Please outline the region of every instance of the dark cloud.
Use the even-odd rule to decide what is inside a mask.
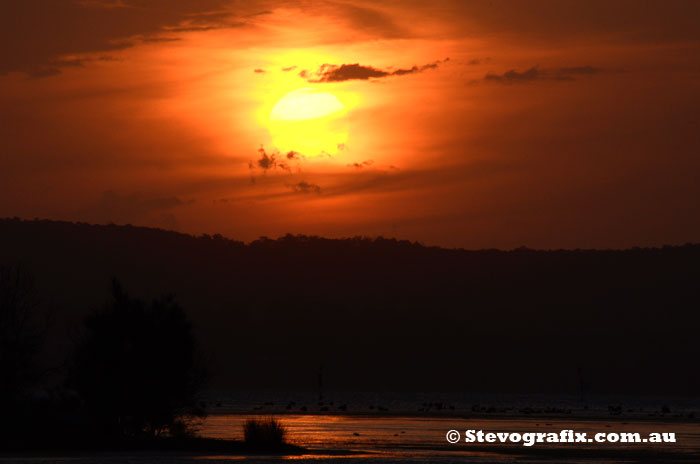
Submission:
[[[487,73],[483,80],[488,81],[506,83],[521,83],[530,82],[538,80],[553,80],[570,81],[575,80],[576,76],[589,76],[601,72],[601,69],[586,65],[587,66],[568,67],[545,69],[535,66],[523,71],[519,71],[512,69],[501,74]]]
[[[599,68],[596,68],[589,65],[584,66],[570,67],[565,67],[559,68],[559,73],[566,75],[589,75],[597,73],[601,71]]]
[[[700,13],[700,2],[691,0],[642,1],[636,0],[586,0],[582,1],[542,0],[501,0],[495,1],[473,0],[446,0],[442,2],[428,2],[416,0],[402,0],[403,8],[414,11],[420,15],[440,15],[453,25],[452,34],[468,37],[483,36],[504,37],[508,41],[514,38],[521,43],[535,41],[549,44],[574,42],[589,37],[599,40],[603,37],[606,42],[629,41],[637,45],[644,42],[684,42],[700,40],[700,29],[697,24]]]
[[[523,172],[524,164],[520,162],[497,160],[485,160],[472,162],[459,168],[452,166],[435,166],[423,169],[400,169],[395,166],[388,166],[384,169],[378,168],[361,171],[349,170],[324,181],[323,195],[325,198],[363,193],[414,192],[433,189],[437,185],[468,185],[475,181],[491,178],[495,179],[505,175],[510,175]]]
[[[25,73],[31,78],[43,78],[52,76],[57,75],[61,73],[60,69],[54,66],[45,66],[43,67],[37,68],[29,70]]]
[[[276,150],[271,153],[267,153],[264,147],[258,148],[259,158],[254,162],[249,160],[249,168],[251,171],[259,168],[266,172],[278,168],[289,172],[291,169],[287,163],[278,159],[280,153]],[[286,154],[287,160],[298,160],[301,155],[295,151],[291,151]],[[252,177],[251,180],[254,184],[256,178]]]
[[[123,0],[77,0],[74,2],[83,6],[97,8],[104,8],[108,9],[129,7],[130,5]]]
[[[525,82],[538,79],[542,75],[540,70],[536,67],[533,67],[525,71],[520,72],[515,70],[509,70],[502,74],[487,73],[484,79],[486,80],[502,82]]]
[[[324,64],[315,72],[311,72],[307,70],[303,70],[298,74],[310,83],[333,82],[338,82],[350,80],[364,80],[419,73],[429,69],[436,69],[440,64],[449,60],[449,58],[421,66],[414,66],[410,68],[393,70],[389,69],[385,70],[358,64],[360,63],[338,65]]]
[[[270,169],[274,169],[277,165],[276,157],[275,153],[269,154],[261,147],[258,151],[260,154],[260,158],[256,162],[258,167],[266,171]]]
[[[352,30],[366,33],[376,37],[393,38],[408,37],[414,35],[396,21],[396,15],[389,11],[383,11],[377,8],[376,2],[366,2],[368,5],[351,4],[348,2],[334,2],[331,7],[336,13],[341,18],[349,24]]]
[[[77,58],[66,58],[68,59],[57,60],[53,62],[56,66],[69,67],[83,67],[87,61],[95,61],[93,60],[89,60]]]
[[[58,74],[62,67],[70,66],[70,60],[61,60],[65,56],[76,56],[126,48],[142,42],[176,40],[170,36],[159,38],[160,34],[241,26],[241,22],[232,19],[232,11],[226,0],[205,0],[194,2],[187,0],[84,0],[80,1],[38,0],[7,1],[0,3],[0,67],[0,75],[10,72],[22,72],[35,77],[44,77]]]
[[[56,75],[61,73],[62,68],[77,67],[83,67],[87,64],[94,62],[117,61],[119,60],[117,58],[106,55],[102,56],[92,57],[66,57],[54,60],[49,63],[45,66],[34,68],[26,71],[27,75],[32,78],[41,78]]]
[[[236,22],[230,21],[225,23],[217,21],[216,15],[219,13],[213,13],[209,14],[203,14],[196,18],[187,20],[179,25],[175,26],[167,26],[163,28],[165,31],[172,32],[194,32],[207,31],[232,27],[239,27],[246,24],[243,22]]]
[[[356,162],[346,165],[349,167],[353,167],[359,169],[370,166],[375,162],[372,160],[366,160],[362,162]]]
[[[555,79],[566,80],[574,80],[576,76],[588,76],[600,73],[604,71],[603,69],[595,67],[588,65],[583,66],[569,67],[564,67],[556,69],[550,71],[551,76]]]
[[[267,72],[263,69],[257,68],[253,70],[255,71],[253,72],[258,73],[263,73]]]
[[[311,193],[320,194],[322,189],[318,185],[304,181],[301,181],[291,186],[293,191],[296,193],[310,194]]]
[[[161,37],[144,37],[140,38],[140,42],[145,43],[160,43],[173,42],[181,40],[181,39],[177,37],[173,37],[163,36]]]
[[[284,67],[280,69],[284,72],[288,72],[296,69],[297,68],[296,64],[295,66],[285,67]]]
[[[366,66],[359,65],[359,63],[353,64],[344,64],[339,66],[335,65],[325,64],[314,74],[319,77],[309,79],[310,82],[329,82],[342,81],[356,79],[364,79],[385,77],[389,75],[389,72]]]

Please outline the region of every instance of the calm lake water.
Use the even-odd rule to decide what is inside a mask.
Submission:
[[[521,418],[467,419],[455,417],[433,417],[295,414],[277,416],[287,429],[290,441],[311,450],[309,454],[298,456],[234,456],[170,453],[133,453],[76,455],[67,457],[47,456],[28,458],[0,457],[0,463],[20,462],[42,464],[55,463],[105,464],[187,463],[191,464],[219,462],[242,461],[253,464],[285,461],[344,464],[366,463],[375,464],[408,462],[413,463],[564,463],[696,462],[700,452],[700,423],[685,421],[646,421]],[[529,449],[516,444],[505,450],[500,444],[481,444],[479,448],[467,443],[448,444],[445,433],[453,428],[463,433],[469,429],[499,432],[556,432],[567,429],[594,434],[600,432],[638,432],[643,436],[651,432],[675,432],[677,439],[676,444],[554,444],[538,443]],[[242,439],[242,424],[251,415],[239,414],[213,414],[200,425],[200,435],[225,439]],[[633,454],[624,455],[625,448]],[[561,454],[568,450],[575,454]],[[586,454],[592,451],[603,454]]]
[[[635,451],[647,450],[651,453],[669,451],[687,456],[700,452],[700,423],[694,423],[634,421],[636,422],[526,419],[463,419],[457,418],[350,416],[328,415],[286,415],[279,418],[287,428],[291,442],[320,452],[320,455],[293,457],[298,460],[320,462],[458,462],[492,463],[501,462],[581,462],[580,456],[574,459],[560,456],[554,460],[536,454],[537,450],[551,451],[557,448],[578,449],[582,447],[610,451],[631,448]],[[513,445],[508,453],[501,452],[499,445],[481,444],[478,449],[467,443],[448,444],[446,434],[451,428],[462,432],[469,429],[497,432],[558,432],[563,429],[571,429],[591,435],[600,432],[637,432],[644,436],[650,432],[675,432],[677,437],[676,444],[612,444],[567,444],[539,443],[519,454],[520,445]],[[248,416],[222,414],[209,417],[201,426],[201,434],[208,437],[242,439],[242,425]],[[322,451],[349,450],[356,454],[341,456],[324,455]],[[615,455],[597,459],[593,462],[623,462]]]

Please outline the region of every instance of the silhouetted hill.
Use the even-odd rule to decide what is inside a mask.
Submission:
[[[248,245],[220,237],[199,237],[142,227],[5,219],[0,220],[0,263],[22,263],[34,273],[44,301],[55,305],[57,322],[52,345],[55,356],[69,349],[68,330],[90,309],[105,304],[111,277],[117,276],[133,295],[149,298],[173,292],[193,321],[206,350],[216,356],[216,386],[229,388],[314,389],[319,364],[324,364],[328,389],[578,392],[581,385],[578,371],[592,392],[696,394],[700,391],[700,375],[696,367],[700,350],[697,335],[700,319],[700,245],[622,250],[488,250],[472,251],[443,249],[390,239],[330,239],[300,236],[256,240]]]

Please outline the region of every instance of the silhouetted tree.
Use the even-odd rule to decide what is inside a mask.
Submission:
[[[82,397],[95,422],[107,433],[130,436],[159,435],[164,432],[176,433],[182,429],[187,418],[203,414],[197,403],[197,394],[205,377],[205,370],[199,354],[193,329],[182,308],[169,296],[155,300],[149,305],[140,300],[129,297],[115,279],[112,286],[114,300],[107,307],[88,316],[85,321],[86,332],[77,345],[69,381]]]
[[[36,357],[43,344],[48,326],[48,317],[39,310],[39,300],[35,287],[33,276],[21,266],[1,266],[0,271],[0,404],[4,404],[3,410],[6,414],[9,406],[17,406],[21,396],[39,380],[40,372],[36,363]]]

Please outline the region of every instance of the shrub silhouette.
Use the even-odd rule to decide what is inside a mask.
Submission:
[[[244,440],[246,444],[252,448],[261,449],[273,449],[283,447],[286,443],[286,429],[280,422],[272,417],[267,418],[252,418],[247,420],[244,425]]]
[[[150,305],[128,296],[115,279],[112,288],[114,301],[101,311],[94,312],[85,319],[86,330],[77,346],[69,378],[69,382],[83,398],[94,422],[100,428],[99,432],[114,435],[136,437],[179,433],[189,418],[204,414],[197,406],[197,394],[205,377],[205,371],[199,355],[193,329],[182,308],[169,296],[154,300]]]

